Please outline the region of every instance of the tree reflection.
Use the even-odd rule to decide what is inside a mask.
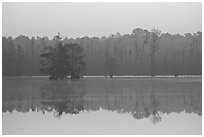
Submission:
[[[82,111],[84,110],[83,103],[83,98],[85,94],[86,91],[84,85],[86,83],[81,83],[70,81],[50,81],[49,83],[44,85],[41,87],[42,91],[41,98],[42,96],[42,100],[41,103],[44,107],[45,109],[49,111],[53,111],[54,109],[54,116],[59,117],[64,113],[67,114],[67,113],[72,114],[77,114]]]
[[[54,113],[54,116],[59,117],[65,114],[78,114],[83,111],[97,111],[101,109],[119,113],[120,114],[129,113],[133,118],[138,119],[149,118],[154,124],[161,122],[162,118],[161,114],[169,114],[173,112],[178,113],[182,112],[189,113],[194,113],[198,115],[202,115],[202,96],[201,83],[178,82],[167,82],[169,84],[161,83],[166,80],[151,80],[143,81],[127,80],[107,79],[93,80],[92,78],[88,79],[85,78],[81,80],[44,81],[28,79],[21,79],[17,81],[9,81],[9,84],[5,86],[2,95],[2,112],[13,112],[13,110],[24,113],[32,111],[42,112],[44,115],[46,111]]]
[[[150,106],[149,104],[148,108],[145,104],[144,95],[143,91],[139,91],[140,95],[137,96],[140,96],[136,98],[136,111],[131,113],[134,118],[137,119],[141,119],[150,117],[151,121],[155,124],[161,121],[162,120],[160,115],[159,112],[159,103],[156,99],[155,94],[155,88],[152,82],[151,84],[151,90],[149,98],[150,102]],[[142,102],[141,105],[143,109],[142,108],[139,112],[138,106],[139,107],[138,103],[139,104],[137,100],[139,99],[141,99],[143,100],[139,102]]]
[[[158,112],[154,114],[153,114],[151,119],[152,123],[156,124],[157,123],[161,121],[162,120],[161,117]]]
[[[152,95],[150,96],[152,111],[152,116],[151,121],[155,124],[161,121],[162,120],[160,115],[159,114],[158,109],[159,111],[159,107],[157,106],[159,106],[159,102],[156,100],[155,95],[155,88],[153,84],[152,87]]]

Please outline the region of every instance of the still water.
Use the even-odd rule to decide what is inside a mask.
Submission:
[[[46,78],[3,78],[2,83],[2,113],[3,111],[2,124],[3,134],[202,134],[202,78],[158,78],[115,78],[111,79],[107,78],[86,78],[79,80],[50,81]]]

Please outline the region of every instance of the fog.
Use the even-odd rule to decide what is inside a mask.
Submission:
[[[197,2],[198,3],[3,3],[2,13],[3,36],[9,36],[16,37],[20,35],[25,35],[30,37],[35,36],[47,36],[51,38],[58,32],[65,36],[74,38],[79,37],[88,36],[90,37],[95,36],[99,37],[104,36],[109,36],[110,34],[114,34],[118,32],[122,34],[127,34],[133,29],[138,27],[149,30],[154,26],[160,29],[163,33],[167,32],[173,34],[182,33],[180,34],[189,33],[193,33],[202,30],[202,4]]]

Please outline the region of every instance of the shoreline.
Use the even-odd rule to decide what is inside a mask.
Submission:
[[[154,76],[148,75],[136,75],[138,76],[130,75],[116,75],[112,77],[115,78],[202,78],[202,75],[180,75],[176,76],[172,75],[158,75]],[[47,78],[50,76],[2,76],[2,78]],[[83,76],[83,78],[111,78],[108,76],[103,76],[98,75],[94,76]]]

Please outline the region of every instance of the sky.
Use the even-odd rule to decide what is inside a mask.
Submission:
[[[164,33],[169,32],[167,33],[175,34],[179,33],[181,34],[190,33],[194,33],[202,30],[202,2],[192,3],[180,3],[176,2],[172,3],[135,3],[121,3],[123,2],[115,3],[78,3],[33,3],[5,3],[4,1],[2,9],[2,35],[16,37],[20,35],[23,35],[31,37],[41,36],[47,36],[52,39],[58,32],[63,36],[68,36],[66,37],[73,38],[87,36],[91,37],[96,36],[96,37],[107,36],[114,34],[118,32],[122,34],[131,34],[131,31],[135,28],[140,28],[150,30],[154,27],[158,28]]]

